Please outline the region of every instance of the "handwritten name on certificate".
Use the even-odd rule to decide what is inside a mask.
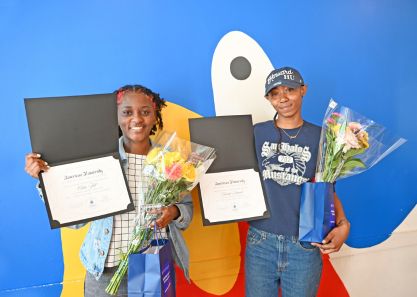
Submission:
[[[121,211],[126,210],[131,201],[124,178],[123,172],[118,159],[113,158],[113,155],[104,157],[60,165],[51,167],[48,171],[42,174],[42,178],[50,212],[50,220],[56,221],[62,224],[94,218]]]
[[[246,170],[240,170],[205,174],[200,182],[200,190],[205,219],[211,223],[232,221],[248,219],[263,216],[267,210],[260,179],[259,173],[250,168]]]

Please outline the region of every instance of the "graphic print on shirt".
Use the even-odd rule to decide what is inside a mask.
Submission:
[[[302,147],[297,144],[291,144],[283,142],[279,144],[279,151],[278,148],[278,144],[265,141],[262,146],[262,150],[261,154],[263,171],[262,172],[263,180],[271,179],[273,180],[282,186],[286,186],[290,184],[295,184],[299,185],[309,180],[304,176],[306,169],[306,164],[311,158],[310,146],[306,146]]]

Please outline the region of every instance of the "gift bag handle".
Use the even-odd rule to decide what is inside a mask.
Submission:
[[[162,234],[161,229],[158,228],[156,222],[156,220],[154,220],[153,224],[154,228],[153,233],[153,238],[156,242],[156,249],[154,253],[157,254],[155,253],[159,252],[160,248],[162,245],[162,243],[160,246],[160,239],[162,242]]]

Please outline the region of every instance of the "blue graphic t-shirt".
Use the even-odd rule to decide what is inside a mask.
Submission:
[[[292,236],[298,236],[299,217],[300,197],[301,189],[300,185],[314,177],[320,137],[321,127],[312,124],[305,121],[301,129],[285,129],[285,132],[275,127],[273,120],[254,125],[255,146],[258,162],[270,210],[270,218],[252,221],[249,223],[256,228],[264,231],[276,234]],[[297,137],[291,139],[288,135]]]

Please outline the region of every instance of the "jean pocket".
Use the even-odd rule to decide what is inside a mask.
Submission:
[[[260,233],[249,229],[248,232],[247,236],[247,240],[249,244],[253,244],[255,245],[261,243],[263,240],[264,239]]]
[[[319,248],[314,246],[309,242],[303,241],[299,241],[298,240],[297,245],[304,250],[310,251],[314,251],[315,250]]]

